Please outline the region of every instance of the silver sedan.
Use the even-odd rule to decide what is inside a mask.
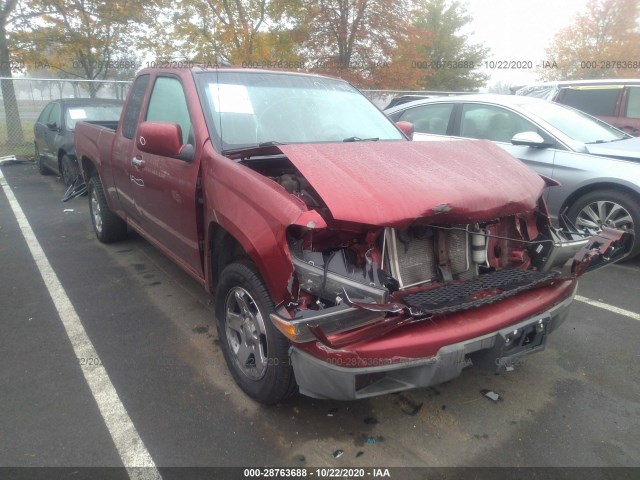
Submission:
[[[531,97],[481,94],[474,95],[425,99],[403,104],[384,111],[394,121],[411,122],[415,127],[414,141],[448,140],[454,138],[471,138],[491,140],[544,176],[557,180],[561,185],[547,189],[546,199],[552,216],[556,221],[562,213],[578,227],[598,228],[604,225],[633,231],[636,239],[640,236],[640,138],[635,138],[589,115],[568,107]],[[628,259],[640,254],[640,241],[636,240]]]

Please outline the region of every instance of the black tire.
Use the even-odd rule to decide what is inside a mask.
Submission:
[[[91,219],[96,236],[102,243],[110,243],[122,240],[127,236],[127,226],[125,222],[113,212],[109,209],[99,176],[93,175],[88,184],[88,189],[89,207]]]
[[[44,164],[40,155],[39,152],[37,145],[35,145],[35,161],[38,167],[38,170],[41,175],[49,175],[51,172]]]
[[[62,157],[60,161],[60,170],[61,178],[63,182],[67,187],[70,186],[80,173],[78,168],[77,161],[65,154]]]
[[[629,255],[625,257],[625,261],[630,260],[640,254],[640,203],[638,199],[629,193],[606,189],[591,192],[576,200],[567,211],[568,218],[579,228],[585,225],[592,227],[599,225],[604,225],[632,231],[634,235],[634,241]],[[598,216],[598,202],[603,202],[603,214]],[[588,215],[589,209],[593,215]]]
[[[274,306],[268,291],[254,265],[248,261],[238,261],[227,266],[221,274],[216,291],[215,309],[216,323],[220,344],[228,367],[235,381],[246,394],[258,402],[269,405],[283,401],[298,392],[289,356],[289,341],[275,328],[268,315],[274,311]],[[241,329],[226,328],[235,314]],[[263,361],[259,361],[256,356],[262,357]],[[246,355],[247,361],[240,360]],[[245,342],[244,335],[249,340]],[[244,302],[238,300],[239,296]]]

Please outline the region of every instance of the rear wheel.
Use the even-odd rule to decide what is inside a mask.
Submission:
[[[127,227],[125,222],[113,212],[109,209],[100,179],[97,175],[92,176],[88,184],[89,209],[94,230],[97,237],[102,243],[112,243],[124,239],[127,233]]]
[[[626,257],[626,261],[640,254],[640,207],[638,199],[627,193],[613,190],[598,190],[587,194],[579,198],[567,211],[567,216],[579,228],[587,227],[593,229],[600,229],[604,226],[628,231],[634,233],[634,239],[630,254]]]
[[[293,395],[297,390],[289,355],[289,342],[273,325],[268,315],[274,311],[274,306],[268,291],[252,263],[246,261],[241,261],[228,265],[222,272],[216,292],[215,312],[218,335],[225,359],[234,379],[243,391],[252,398],[264,404],[275,404]]]
[[[61,177],[63,182],[66,186],[70,186],[77,177],[79,173],[77,163],[74,159],[65,154],[61,159],[60,163],[60,167]]]

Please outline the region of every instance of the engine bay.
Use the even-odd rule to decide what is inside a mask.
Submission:
[[[292,318],[332,311],[345,306],[396,315],[403,310],[418,319],[467,309],[494,302],[529,289],[551,284],[571,273],[566,271],[567,262],[588,246],[590,235],[574,231],[561,231],[552,226],[542,198],[535,210],[475,223],[437,223],[428,218],[416,219],[410,226],[374,226],[335,221],[326,205],[310,183],[284,155],[241,159],[243,164],[279,185],[289,194],[304,202],[307,208],[318,212],[327,223],[327,228],[317,230],[292,224],[287,231],[287,243],[294,269],[289,288],[292,300],[286,307]]]

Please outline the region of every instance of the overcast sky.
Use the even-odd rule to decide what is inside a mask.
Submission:
[[[536,65],[545,60],[545,50],[558,30],[572,23],[577,12],[585,10],[587,0],[467,0],[468,11],[473,20],[469,27],[473,34],[469,36],[473,41],[483,43],[491,49],[490,60],[497,61],[531,61]],[[486,70],[491,76],[488,86],[498,81],[510,84],[520,84],[529,83],[535,80],[535,72],[530,70]]]

